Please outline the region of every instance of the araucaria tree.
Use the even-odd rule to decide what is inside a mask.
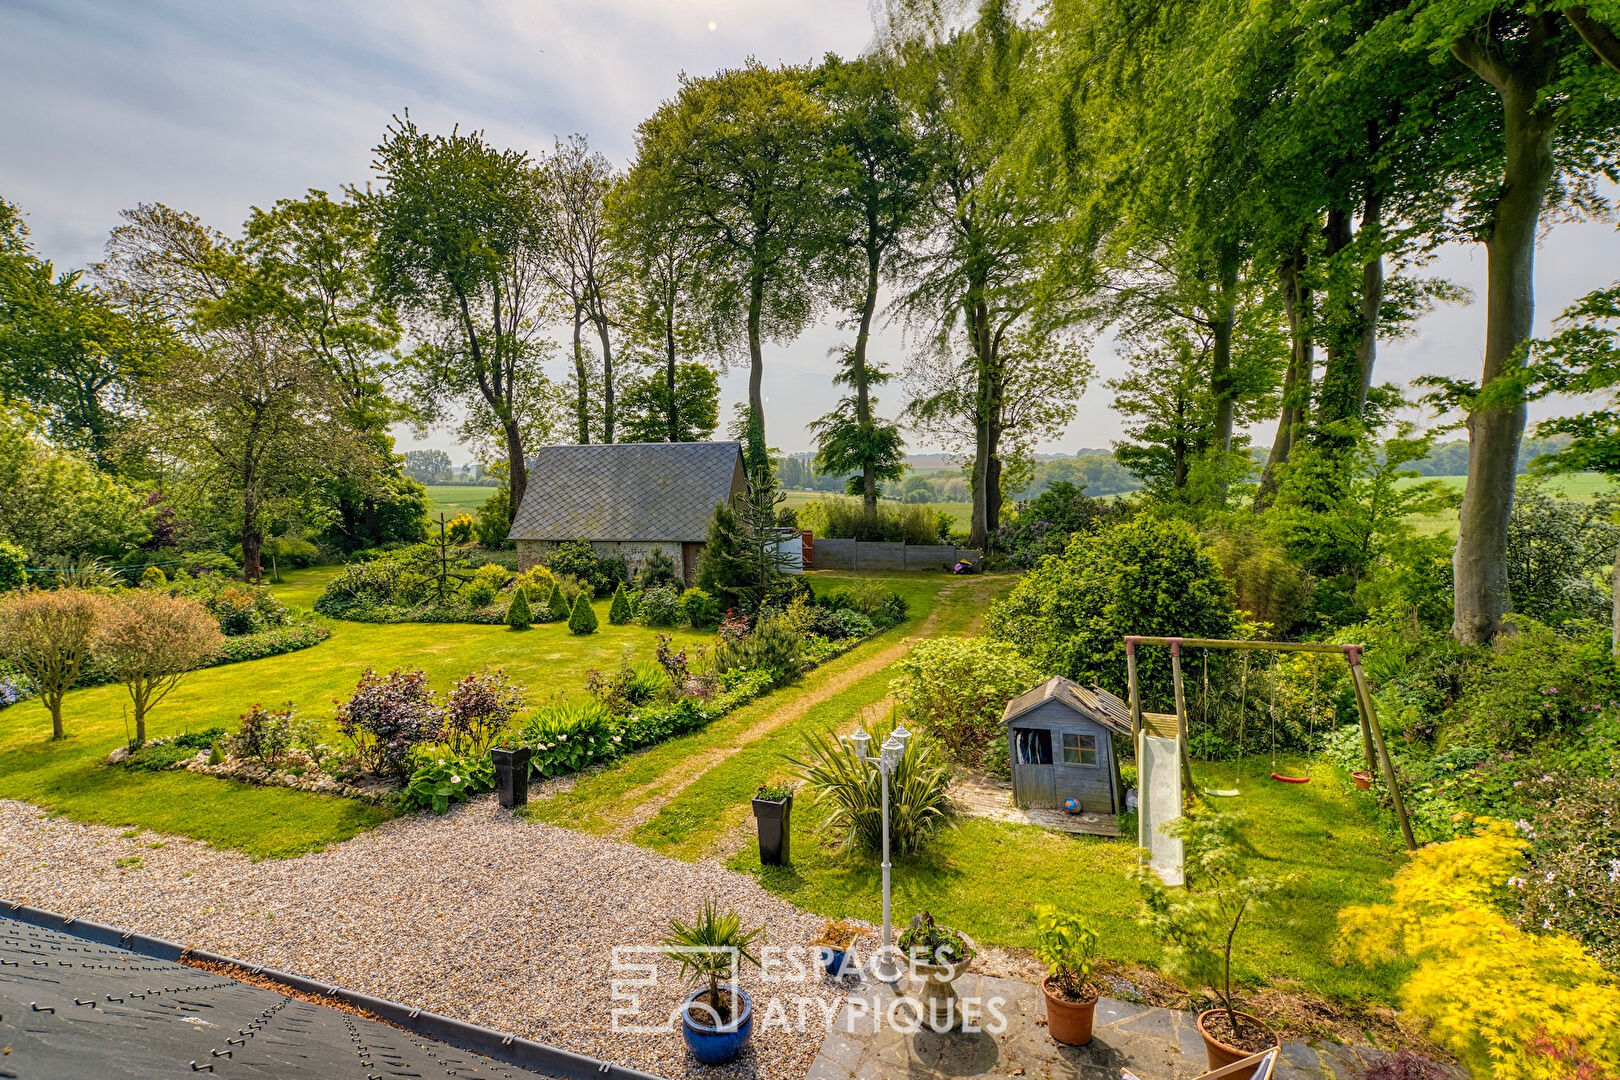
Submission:
[[[172,597],[163,592],[142,589],[109,600],[95,637],[96,656],[105,658],[117,679],[125,685],[131,697],[135,728],[131,747],[140,747],[146,740],[146,721],[150,710],[160,703],[187,673],[195,669],[216,653],[225,641],[217,622],[201,603],[186,597]]]
[[[373,162],[381,187],[354,195],[376,235],[374,267],[382,294],[419,322],[421,345],[412,355],[407,376],[425,416],[436,420],[449,405],[486,407],[503,445],[508,471],[509,521],[520,505],[526,485],[522,409],[537,374],[534,360],[541,331],[536,316],[545,289],[544,262],[552,253],[545,218],[545,175],[523,152],[492,148],[479,133],[425,134],[407,115],[390,125]]]
[[[753,62],[703,78],[684,77],[679,93],[640,125],[630,183],[665,189],[668,228],[691,238],[697,268],[693,299],[723,356],[744,348],[749,366],[748,406],[758,434],[749,447],[750,470],[769,463],[764,441],[763,342],[795,337],[813,316],[812,262],[807,238],[816,204],[811,196],[814,167],[819,158],[827,111],[810,92],[805,70],[771,69]]]

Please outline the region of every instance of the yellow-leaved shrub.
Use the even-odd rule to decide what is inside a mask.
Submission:
[[[1524,872],[1526,843],[1511,824],[1481,817],[1470,836],[1422,848],[1394,878],[1394,894],[1390,903],[1346,908],[1340,915],[1342,942],[1349,954],[1364,963],[1404,956],[1418,965],[1400,991],[1403,1007],[1427,1023],[1431,1037],[1454,1052],[1478,1077],[1496,1080],[1605,1080],[1620,1076],[1620,985],[1567,934],[1525,932],[1502,913],[1515,876]]]

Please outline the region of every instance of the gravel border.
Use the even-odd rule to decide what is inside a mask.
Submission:
[[[741,1058],[724,1068],[703,1067],[688,1057],[679,1033],[639,1034],[613,1032],[613,1012],[628,1005],[611,999],[612,947],[657,945],[671,916],[690,917],[709,895],[742,914],[746,925],[765,925],[770,946],[802,950],[819,931],[822,921],[767,893],[751,878],[709,862],[685,863],[628,844],[516,819],[489,795],[438,818],[428,814],[400,817],[340,845],[295,859],[259,861],[190,840],[72,822],[23,803],[0,799],[0,896],[196,946],[473,1022],[663,1076],[799,1080],[814,1058],[844,988],[818,975],[767,987],[757,971],[744,972],[743,984],[756,998],[754,1037]],[[641,1016],[656,1024],[688,992],[670,961],[658,962],[658,986],[641,989]]]

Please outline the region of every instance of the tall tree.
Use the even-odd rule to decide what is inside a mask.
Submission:
[[[1496,96],[1500,110],[1495,129],[1478,134],[1493,141],[1498,153],[1491,173],[1474,172],[1462,209],[1470,232],[1485,245],[1487,258],[1486,327],[1481,387],[1518,378],[1534,322],[1534,247],[1550,202],[1561,201],[1577,211],[1593,200],[1588,187],[1596,178],[1620,172],[1620,77],[1610,20],[1620,21],[1615,5],[1542,4],[1510,0],[1426,0],[1391,17],[1385,30],[1404,33],[1405,47],[1428,50],[1437,60],[1455,60],[1474,74]],[[1510,607],[1506,555],[1517,460],[1527,415],[1524,402],[1485,392],[1468,412],[1470,458],[1455,556],[1454,634],[1463,642],[1490,642]]]
[[[708,440],[719,424],[719,382],[712,368],[700,363],[687,362],[676,365],[673,395],[664,371],[655,367],[626,380],[621,401],[624,440],[628,442],[687,442]]]
[[[423,321],[424,344],[413,354],[407,375],[426,417],[441,417],[450,403],[484,405],[500,435],[508,468],[509,521],[520,506],[527,482],[522,425],[517,406],[522,387],[521,372],[532,362],[540,332],[536,317],[544,290],[543,266],[551,251],[544,211],[545,177],[523,152],[493,148],[478,132],[428,135],[406,115],[389,125],[373,163],[382,187],[353,194],[377,237],[373,263],[382,296]]]
[[[547,179],[546,202],[553,245],[546,272],[571,313],[577,431],[580,444],[590,443],[591,366],[581,335],[586,323],[595,330],[599,344],[602,413],[599,426],[604,443],[615,441],[616,399],[614,356],[611,334],[615,322],[610,278],[615,264],[610,249],[612,234],[606,220],[606,203],[617,174],[605,156],[590,149],[586,136],[575,134],[565,141],[559,139],[543,166]]]
[[[750,470],[768,466],[763,405],[763,342],[795,337],[814,315],[813,263],[808,237],[816,204],[811,191],[828,115],[809,90],[804,69],[770,69],[752,62],[708,77],[683,77],[679,92],[638,127],[636,160],[631,171],[639,186],[660,185],[667,191],[670,225],[693,238],[700,269],[697,300],[723,357],[734,353],[740,336],[749,364],[748,404],[751,415]]]
[[[868,515],[875,514],[879,481],[899,479],[902,445],[898,427],[875,418],[871,388],[890,377],[872,366],[867,355],[883,280],[892,276],[904,242],[923,211],[929,168],[911,118],[898,92],[894,59],[880,52],[852,62],[830,55],[811,74],[812,89],[829,105],[830,117],[816,195],[822,206],[813,243],[828,269],[832,305],[847,313],[856,333],[836,379],[852,391],[839,407],[815,423],[820,442],[819,469],[828,472],[859,472],[858,489]]]

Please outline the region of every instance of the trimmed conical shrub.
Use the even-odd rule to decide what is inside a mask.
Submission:
[[[613,625],[623,625],[631,622],[633,614],[632,608],[622,583],[614,593],[609,613],[609,622]]]
[[[518,586],[514,591],[513,597],[507,609],[506,620],[509,626],[514,629],[526,629],[531,625],[532,619],[531,608],[528,599],[526,589],[522,586]]]
[[[569,619],[571,613],[569,605],[561,590],[560,585],[554,583],[548,600],[549,621],[564,621]]]
[[[589,594],[582,592],[576,599],[573,610],[568,620],[569,629],[575,634],[584,635],[598,632],[598,619],[591,605]]]

